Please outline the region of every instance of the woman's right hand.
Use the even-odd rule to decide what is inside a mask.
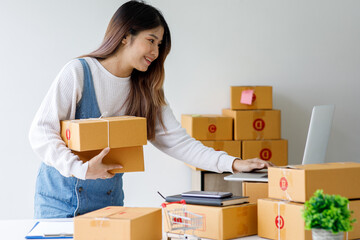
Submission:
[[[116,169],[123,168],[121,165],[115,164],[103,164],[102,161],[105,156],[109,153],[110,149],[108,146],[107,148],[103,149],[100,153],[88,161],[88,168],[85,179],[99,179],[97,178],[106,179],[111,178],[115,175],[108,172],[110,170]]]

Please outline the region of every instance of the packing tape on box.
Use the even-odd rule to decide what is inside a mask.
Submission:
[[[266,114],[266,112],[264,111],[256,111],[255,109],[253,116],[252,123],[253,131],[253,139],[258,140],[260,140],[264,138],[264,130],[266,126],[266,124],[264,120],[263,120]]]
[[[281,211],[280,206],[285,204],[286,203],[290,202],[286,200],[280,200],[279,202],[278,200],[277,209],[277,221],[275,221],[276,226],[278,230],[278,240],[281,240],[281,230],[283,227],[285,223],[284,224],[284,220],[282,216],[281,218]]]
[[[289,185],[289,183],[293,183],[292,179],[290,179],[288,174],[288,169],[286,168],[281,168],[282,176],[280,179],[279,186],[284,193],[285,193],[286,197],[287,200],[292,201],[292,199],[290,195],[287,190]]]
[[[104,217],[95,217],[93,221],[90,222],[90,226],[93,227],[100,227],[100,228],[104,227],[108,227],[110,226],[110,222],[109,220],[111,219]]]

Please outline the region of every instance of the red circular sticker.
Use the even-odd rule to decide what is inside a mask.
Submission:
[[[284,220],[282,216],[276,216],[275,219],[275,224],[277,229],[282,229],[284,226]]]
[[[288,186],[288,182],[286,178],[284,177],[283,176],[280,180],[279,184],[281,189],[284,191],[286,190]]]
[[[260,119],[255,119],[253,123],[253,128],[257,131],[262,131],[264,129],[265,125],[265,124],[264,120]]]
[[[254,102],[256,100],[256,96],[254,92],[252,98],[252,102]]]
[[[261,150],[260,153],[260,158],[263,160],[270,160],[272,156],[272,153],[270,149],[266,148],[265,148]]]
[[[66,136],[67,140],[70,140],[71,134],[70,133],[70,129],[66,129]]]
[[[216,129],[216,125],[212,124],[210,126],[209,124],[208,131],[211,133],[215,133],[217,128]]]

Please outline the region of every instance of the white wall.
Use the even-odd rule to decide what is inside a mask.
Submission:
[[[360,128],[359,96],[360,84],[360,1],[322,0],[314,1],[294,0],[225,0],[185,0],[181,1],[155,0],[150,2],[162,11],[171,29],[173,46],[166,63],[166,73],[165,92],[177,118],[183,113],[220,113],[222,108],[229,107],[229,86],[234,85],[273,85],[274,108],[282,110],[282,137],[289,140],[289,164],[297,164],[301,161],[312,106],[316,104],[335,103],[336,109],[327,158],[328,161],[359,161],[358,155]],[[106,0],[49,1],[45,0],[2,0],[0,4],[0,89],[1,129],[0,205],[0,219],[31,218],[33,213],[33,199],[35,182],[39,160],[32,151],[27,138],[29,126],[35,113],[54,78],[66,62],[75,57],[93,50],[100,44],[108,22],[115,11],[124,1]],[[125,176],[126,206],[159,206],[162,200],[155,191],[159,191],[166,195],[191,189],[190,171],[184,164],[165,155],[149,144],[145,149],[146,172],[140,173],[130,173]]]

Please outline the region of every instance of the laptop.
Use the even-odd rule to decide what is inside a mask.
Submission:
[[[306,143],[303,157],[302,164],[309,164],[324,163],[325,159],[328,142],[330,135],[333,116],[335,105],[321,105],[319,106],[314,106],[312,111]],[[247,181],[264,182],[268,182],[267,169],[263,169],[258,171],[250,172],[244,172],[238,173],[224,177],[224,180],[231,181]]]

